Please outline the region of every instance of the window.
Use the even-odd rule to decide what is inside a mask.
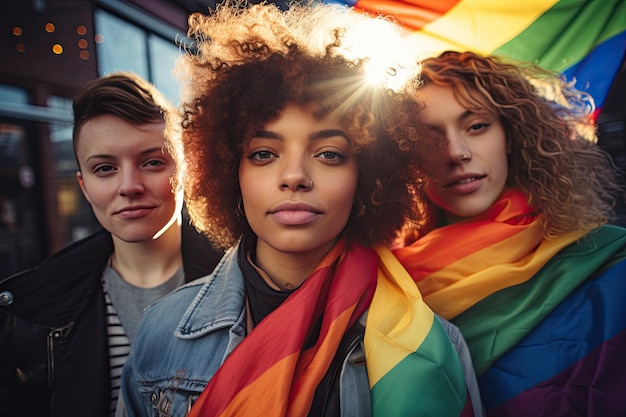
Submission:
[[[150,81],[173,103],[177,105],[179,91],[177,83],[172,74],[176,60],[181,52],[174,39],[168,40],[157,34],[146,30],[104,10],[95,10],[96,48],[100,76],[116,71],[131,71]]]
[[[73,126],[71,121],[64,122],[58,121],[49,124],[49,135],[54,155],[56,182],[56,195],[59,230],[65,243],[71,242],[86,236],[99,229],[99,225],[88,203],[82,194],[76,178],[76,172],[78,168],[74,154],[72,138]],[[56,96],[49,96],[47,102],[48,107],[72,112],[72,99]]]
[[[38,209],[41,205],[38,199],[38,190],[41,185],[37,175],[33,149],[32,123],[22,121],[12,118],[0,117],[0,277],[4,277],[27,267],[34,266],[39,260],[45,244],[42,238],[44,235]],[[0,85],[0,100],[4,106],[28,105],[28,95],[26,90],[6,85]]]

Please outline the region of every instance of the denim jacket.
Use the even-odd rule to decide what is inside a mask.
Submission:
[[[127,414],[131,417],[147,416],[184,417],[220,366],[246,335],[245,291],[243,277],[237,261],[237,247],[227,253],[211,275],[187,284],[147,309],[132,352],[125,365],[122,377],[122,391]],[[370,391],[363,347],[363,331],[351,343],[343,363],[340,379],[340,394],[341,416],[365,417],[371,415]],[[460,357],[476,416],[483,415],[476,379],[472,366],[468,348],[458,329],[447,321],[440,319]],[[365,323],[364,316],[360,322]]]

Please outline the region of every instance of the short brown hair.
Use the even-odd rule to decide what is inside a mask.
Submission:
[[[97,116],[107,114],[116,116],[130,123],[139,125],[149,123],[164,122],[174,110],[172,104],[157,90],[155,86],[134,73],[128,72],[115,72],[88,82],[78,91],[73,100],[74,123],[73,138],[73,146],[76,154],[77,137],[81,127],[89,120]]]

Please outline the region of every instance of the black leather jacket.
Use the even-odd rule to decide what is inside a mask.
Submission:
[[[0,281],[0,416],[13,417],[53,416],[58,417],[108,417],[110,398],[110,375],[105,306],[100,278],[113,249],[111,234],[102,230],[59,251],[37,267],[11,276]],[[187,282],[210,273],[223,255],[214,250],[210,242],[192,228],[185,219],[182,231],[182,253],[185,278]]]

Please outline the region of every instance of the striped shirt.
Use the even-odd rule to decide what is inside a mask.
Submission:
[[[111,374],[111,393],[110,416],[114,417],[119,396],[122,369],[129,354],[141,321],[143,311],[150,305],[180,286],[184,283],[184,273],[182,265],[171,278],[156,287],[149,288],[137,287],[125,281],[112,267],[108,266],[103,272],[102,282],[107,314],[107,328]]]
[[[111,374],[111,392],[110,415],[113,417],[115,414],[116,406],[119,395],[122,369],[125,362],[130,352],[131,346],[128,338],[121,323],[108,293],[105,287],[104,294],[106,306],[108,340],[109,348],[109,355]]]

